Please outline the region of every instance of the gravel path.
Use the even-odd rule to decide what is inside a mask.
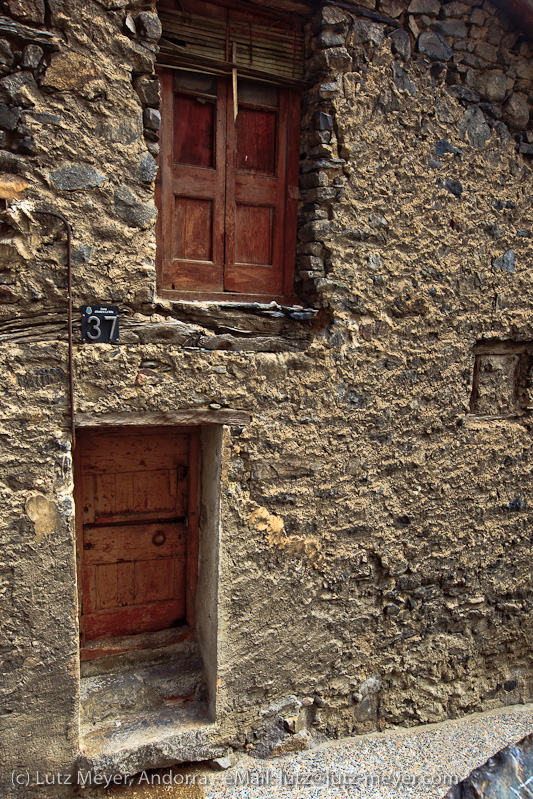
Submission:
[[[510,707],[447,722],[406,729],[399,728],[329,743],[316,749],[268,761],[260,761],[247,757],[227,771],[210,775],[209,787],[204,788],[207,799],[314,799],[347,799],[440,799],[452,784],[461,780],[499,750],[533,732],[533,704]]]

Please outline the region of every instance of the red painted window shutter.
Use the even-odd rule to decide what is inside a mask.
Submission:
[[[180,56],[172,55],[172,43],[163,41],[166,62],[173,65],[159,67],[162,92],[162,124],[158,192],[158,281],[160,294],[169,298],[214,299],[285,300],[292,298],[296,232],[299,138],[299,92],[290,85],[293,73],[301,69],[292,35],[271,25],[273,42],[268,42],[266,30],[240,18],[233,19],[227,9],[205,20],[206,42],[200,40],[201,17],[185,16],[180,29],[200,61],[193,72]],[[269,82],[255,80],[254,66],[272,63],[278,48],[279,60],[285,56],[288,63],[278,64],[279,83],[269,74]],[[231,34],[239,43],[232,53],[238,64],[237,95],[235,99],[232,70],[227,40]],[[163,21],[173,32],[172,21],[166,23],[163,9]]]

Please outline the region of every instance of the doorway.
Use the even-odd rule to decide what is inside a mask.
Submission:
[[[120,637],[121,649],[150,647],[154,638],[174,629],[194,626],[194,601],[198,565],[198,512],[199,428],[153,428],[129,427],[80,430],[77,438],[75,479],[78,540],[78,575],[82,660],[91,659],[90,651],[105,656],[106,644]]]

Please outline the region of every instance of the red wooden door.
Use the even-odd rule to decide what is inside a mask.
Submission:
[[[297,93],[277,86],[238,78],[238,113],[235,119],[232,79],[228,77],[161,69],[162,106],[160,218],[159,265],[161,288],[167,291],[220,294],[229,293],[252,296],[291,296],[296,233],[296,214],[298,157],[299,99]]]
[[[196,452],[196,436],[195,432],[177,433],[171,429],[164,431],[135,430],[106,432],[98,431],[81,431],[77,443],[81,530],[80,540],[82,603],[81,626],[85,640],[155,631],[170,627],[185,619],[188,588],[188,555],[190,548],[188,528],[191,451]]]

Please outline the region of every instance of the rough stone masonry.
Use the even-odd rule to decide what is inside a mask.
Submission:
[[[75,773],[83,747],[79,731],[80,682],[72,457],[69,415],[64,226],[36,211],[57,209],[73,226],[74,394],[76,414],[159,414],[196,411],[223,428],[221,461],[215,749],[269,753],[307,744],[312,733],[335,736],[434,721],[532,699],[530,536],[533,447],[531,438],[532,262],[533,47],[519,25],[489,0],[368,0],[333,2],[310,8],[305,37],[308,87],[302,94],[300,205],[295,293],[312,318],[297,308],[174,302],[158,299],[155,272],[155,187],[160,97],[155,65],[161,28],[155,7],[139,0],[2,0],[0,22],[0,187],[29,185],[2,213],[0,247],[1,519],[0,605],[1,609],[0,762],[3,796],[35,796],[34,773]],[[82,345],[77,312],[84,303],[100,301],[120,306],[122,330],[119,344]],[[224,409],[249,413],[249,423],[223,425]],[[33,780],[12,784],[12,772],[28,773]],[[148,752],[136,766],[156,766]]]

